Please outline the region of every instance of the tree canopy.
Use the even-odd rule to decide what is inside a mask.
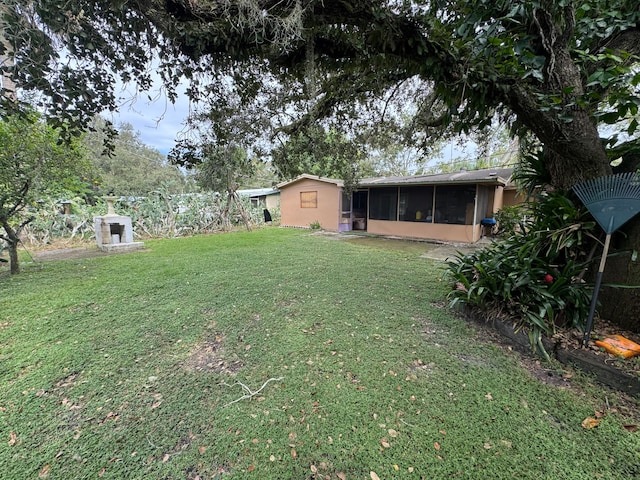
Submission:
[[[127,123],[119,125],[118,135],[113,141],[113,148],[110,154],[105,154],[104,149],[105,134],[101,133],[106,121],[100,117],[95,117],[92,130],[81,139],[89,158],[94,167],[94,189],[96,194],[105,195],[111,192],[117,195],[138,196],[144,196],[162,188],[167,189],[169,193],[180,193],[193,188],[193,185],[189,185],[186,177],[176,166],[169,163],[165,155],[141,141],[139,132],[135,131],[132,125]]]
[[[273,101],[272,127],[287,134],[331,116],[344,123],[372,123],[392,115],[390,105],[411,106],[412,118],[407,140],[415,142],[417,132],[441,135],[444,128],[463,131],[487,125],[496,114],[507,120],[515,130],[532,132],[545,148],[545,163],[553,183],[564,188],[582,179],[611,173],[609,154],[624,159],[620,168],[634,169],[640,160],[637,131],[640,36],[640,5],[634,0],[606,0],[581,4],[566,0],[532,0],[342,1],[326,0],[284,1],[231,0],[219,1],[151,0],[92,2],[80,0],[6,1],[2,11],[7,52],[16,63],[5,67],[21,88],[43,91],[42,105],[66,127],[84,121],[97,110],[115,108],[114,75],[137,82],[141,89],[148,88],[153,78],[152,60],[159,58],[158,72],[171,99],[181,78],[191,80],[188,92],[193,99],[222,99],[231,83],[246,105],[262,97]],[[626,119],[626,129],[601,140],[598,125],[615,124]],[[355,115],[351,107],[369,104],[377,98],[379,114]]]
[[[273,163],[278,175],[282,179],[293,178],[304,173],[326,177],[343,179],[347,189],[352,189],[356,184],[358,179],[364,176],[372,176],[374,172],[369,162],[364,158],[364,154],[359,145],[334,130],[326,132],[321,126],[317,125],[292,135],[289,141],[278,146],[272,151]]]

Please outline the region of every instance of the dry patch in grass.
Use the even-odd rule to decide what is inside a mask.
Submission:
[[[244,366],[238,359],[229,359],[225,353],[224,342],[224,336],[221,334],[216,334],[211,338],[206,340],[195,345],[193,350],[185,362],[183,366],[187,371],[194,372],[204,372],[220,374],[224,373],[234,375]]]

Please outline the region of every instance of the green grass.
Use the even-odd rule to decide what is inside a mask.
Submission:
[[[257,231],[147,242],[148,251],[98,258],[23,265],[23,275],[0,275],[0,477],[8,479],[107,479],[369,479],[374,471],[379,478],[550,479],[619,479],[640,477],[640,436],[623,428],[636,420],[625,416],[614,394],[601,388],[564,390],[542,384],[521,367],[518,355],[479,339],[478,332],[446,309],[442,264],[420,257],[417,247],[394,249],[392,243],[342,241],[301,231],[270,228]],[[607,410],[597,429],[582,429],[582,419]],[[267,381],[279,377],[251,399],[237,401],[244,393],[238,381],[255,391]]]

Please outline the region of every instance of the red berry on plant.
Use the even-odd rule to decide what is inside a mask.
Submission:
[[[552,275],[548,274],[546,274],[543,279],[545,283],[550,284],[554,281],[554,277]]]

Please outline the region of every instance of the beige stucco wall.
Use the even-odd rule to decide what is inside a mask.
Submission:
[[[504,191],[503,200],[502,204],[500,208],[503,206],[514,206],[522,203],[527,199],[523,195],[519,194],[516,189],[510,188],[512,189],[505,189]]]
[[[480,225],[463,225],[441,224],[418,222],[390,221],[380,220],[368,220],[367,228],[367,232],[382,235],[391,235],[412,238],[429,239],[439,241],[451,242],[470,243],[477,241],[480,237]]]
[[[274,193],[276,194],[267,195],[265,201],[265,208],[269,209],[270,210],[276,209],[280,207],[280,193]]]
[[[340,204],[341,190],[336,184],[310,179],[302,179],[289,185],[281,186],[280,191],[281,226],[308,227],[314,222],[318,221],[323,229],[337,232],[340,213]],[[300,208],[300,192],[317,191],[317,208]]]
[[[493,194],[493,198],[489,205],[490,205],[491,212],[487,212],[487,216],[492,216],[499,210],[503,207],[505,195],[504,196],[505,191],[503,186],[496,186]]]

